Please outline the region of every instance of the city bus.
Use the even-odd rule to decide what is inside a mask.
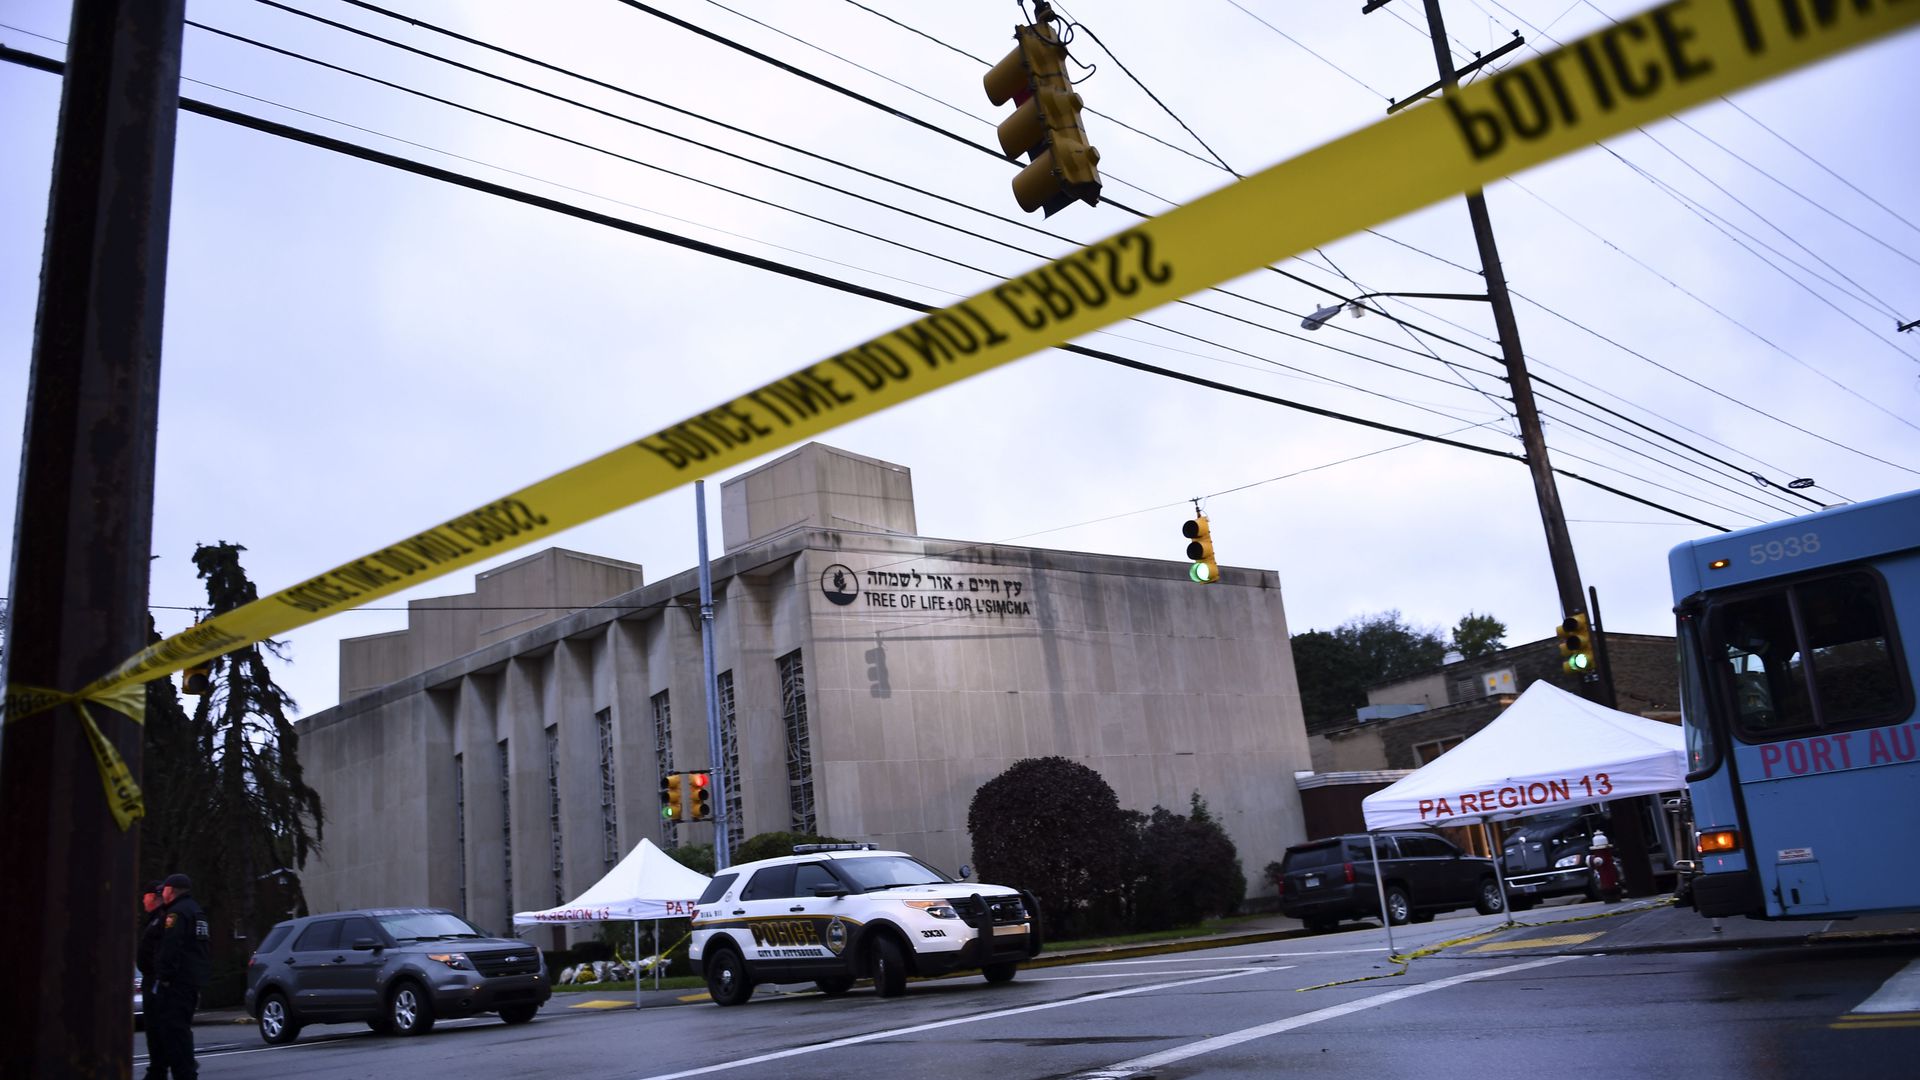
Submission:
[[[1682,544],[1669,553],[1681,660],[1681,695],[1697,860],[1691,895],[1700,915],[1777,919],[1829,918],[1920,910],[1920,718],[1916,718],[1914,676],[1920,657],[1920,490]]]

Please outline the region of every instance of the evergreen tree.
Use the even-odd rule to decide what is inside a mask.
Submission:
[[[274,871],[301,869],[321,841],[324,820],[320,797],[304,780],[298,757],[298,735],[287,714],[296,704],[273,680],[266,659],[287,660],[282,642],[268,640],[222,655],[211,664],[211,693],[199,698],[189,718],[171,679],[149,682],[143,768],[148,815],[143,825],[141,867],[147,881],[178,870],[194,878],[196,898],[210,910],[217,928],[213,979],[205,995],[209,1005],[237,995],[248,950],[220,948],[238,932],[254,943],[271,924],[306,909],[294,878]],[[243,546],[226,542],[196,547],[193,560],[206,587],[212,615],[220,615],[259,598],[239,561]],[[264,894],[284,878],[292,889],[262,904]]]

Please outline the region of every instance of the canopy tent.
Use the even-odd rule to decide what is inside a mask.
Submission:
[[[684,866],[646,838],[599,881],[568,904],[546,910],[514,913],[514,926],[691,917],[696,902],[710,882],[710,878]]]
[[[658,919],[691,916],[711,879],[679,863],[649,840],[644,839],[598,882],[568,904],[541,911],[514,913],[515,927],[546,924],[559,925],[609,921],[632,921],[636,962],[639,954],[639,921],[655,919],[655,951],[663,956],[658,937]],[[639,1008],[641,979],[635,970],[635,1007]],[[653,965],[657,988],[661,964]]]
[[[1362,808],[1368,830],[1492,821],[1541,813],[1558,808],[1678,790],[1685,785],[1686,757],[1681,728],[1600,706],[1542,681],[1534,683],[1486,727],[1403,779],[1363,799]]]

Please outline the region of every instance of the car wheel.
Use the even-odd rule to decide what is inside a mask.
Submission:
[[[907,967],[904,955],[898,943],[888,937],[880,937],[875,940],[872,951],[872,975],[878,995],[882,997],[895,997],[904,993],[906,983]]]
[[[1336,928],[1338,920],[1329,918],[1311,918],[1304,921],[1304,927],[1309,933],[1318,934],[1330,932]]]
[[[1521,912],[1529,910],[1535,906],[1536,902],[1532,897],[1512,896],[1508,902],[1509,909],[1514,912]]]
[[[264,1041],[271,1045],[283,1045],[295,1041],[301,1029],[301,1025],[293,1020],[285,997],[277,992],[269,992],[261,1001],[258,1018],[259,1031]]]
[[[706,964],[706,977],[710,996],[715,1003],[724,1006],[741,1005],[748,1001],[753,991],[753,984],[745,968],[744,963],[736,949],[726,947],[715,950]]]
[[[533,1019],[538,1010],[539,1005],[517,1005],[504,1007],[499,1010],[499,1016],[504,1023],[511,1025],[525,1024]]]
[[[1476,911],[1483,915],[1497,914],[1505,909],[1505,904],[1500,886],[1493,878],[1487,878],[1480,881]]]
[[[1405,925],[1411,920],[1410,902],[1406,891],[1398,886],[1389,886],[1385,891],[1386,906],[1389,919],[1392,925]]]
[[[423,1034],[430,1030],[434,1023],[431,1004],[420,984],[411,980],[403,980],[396,985],[388,999],[387,1017],[395,1033],[404,1036],[414,1036]]]
[[[831,997],[837,997],[848,993],[856,981],[850,977],[841,976],[831,978],[816,980],[816,987],[825,995]]]
[[[1019,966],[1017,961],[985,965],[982,970],[986,981],[991,984],[1004,984],[1014,980]]]

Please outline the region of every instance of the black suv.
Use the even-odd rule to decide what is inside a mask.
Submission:
[[[1428,831],[1374,833],[1388,914],[1393,924],[1428,921],[1437,913],[1471,906],[1484,915],[1502,911],[1502,896],[1492,860],[1467,855],[1446,838]],[[1367,834],[1350,834],[1291,846],[1285,854],[1277,882],[1283,914],[1302,920],[1310,931],[1327,931],[1343,919],[1378,918],[1381,906]]]
[[[529,1022],[553,992],[538,948],[523,942],[491,937],[448,910],[425,908],[395,908],[339,912],[305,917],[276,924],[250,959],[245,1002],[267,1044],[291,1043],[307,1023],[364,1022],[376,1032],[412,1035],[426,1033],[437,1019],[497,1012],[508,1025]]]

